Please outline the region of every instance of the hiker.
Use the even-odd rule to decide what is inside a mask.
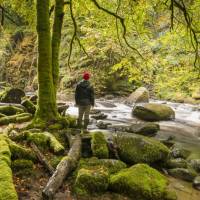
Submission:
[[[89,81],[90,77],[90,74],[87,72],[86,71],[83,75],[83,80],[82,80],[77,84],[75,94],[75,102],[78,107],[79,111],[78,122],[78,127],[81,128],[82,128],[82,123],[83,117],[84,115],[84,123],[83,128],[86,129],[89,123],[89,115],[91,107],[95,106],[94,105],[94,90],[92,86]]]

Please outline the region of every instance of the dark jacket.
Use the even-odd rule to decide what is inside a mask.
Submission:
[[[89,81],[83,80],[79,82],[76,87],[75,96],[75,101],[77,105],[83,106],[87,106],[89,105],[94,106],[94,90],[92,86],[91,86]]]

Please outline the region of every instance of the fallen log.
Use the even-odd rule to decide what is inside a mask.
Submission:
[[[49,172],[51,175],[54,173],[54,169],[49,163],[46,159],[45,157],[34,143],[32,142],[30,145],[32,148],[38,159],[41,163],[41,164],[45,166],[45,167]]]
[[[80,135],[76,135],[72,145],[68,154],[66,157],[64,157],[58,165],[53,175],[49,180],[47,184],[42,193],[43,195],[43,199],[53,200],[53,198],[56,192],[62,184],[65,178],[69,175],[71,171],[75,169],[78,162],[80,158],[81,154],[81,139]]]

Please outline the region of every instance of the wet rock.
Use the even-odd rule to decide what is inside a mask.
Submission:
[[[189,157],[187,156],[189,156],[191,152],[189,150],[185,149],[180,146],[176,144],[171,148],[171,151],[170,156],[174,158],[181,158],[185,159]]]
[[[129,135],[121,133],[114,136],[113,140],[117,147],[119,156],[121,160],[128,164],[143,163],[147,163],[149,164],[161,162],[163,163],[165,162],[167,158],[169,153],[169,149],[164,145],[160,142],[152,138],[147,137],[134,134]]]
[[[105,97],[103,98],[110,100],[114,99],[114,95],[105,95]]]
[[[176,178],[178,178],[186,181],[193,182],[194,178],[198,175],[197,174],[193,169],[189,168],[188,169],[182,168],[175,168],[173,169],[169,169],[168,172],[170,175]]]
[[[16,88],[6,88],[0,95],[0,102],[7,103],[15,103],[20,104],[21,102],[21,98],[25,96],[25,94],[23,90]]]
[[[187,168],[188,164],[187,161],[181,158],[176,158],[178,159],[171,159],[167,161],[167,166],[166,164],[167,168]]]
[[[109,108],[113,108],[117,106],[113,103],[108,102],[104,101],[105,102],[98,102],[105,107]]]
[[[109,189],[117,193],[121,193],[126,195],[132,198],[133,199],[141,199],[141,200],[145,199],[145,200],[149,199],[160,200],[160,199],[165,200],[171,200],[176,199],[176,196],[168,195],[169,191],[167,189],[168,182],[166,178],[156,170],[152,168],[145,164],[138,164],[126,169],[122,170],[118,173],[116,174],[111,176],[110,180],[110,184]]]
[[[146,121],[156,121],[167,120],[171,120],[175,118],[175,114],[174,110],[170,107],[166,105],[161,104],[157,104],[149,103],[150,104],[146,104],[143,106],[136,106],[133,110],[133,115],[134,115],[139,118]]]
[[[99,129],[107,129],[109,124],[110,125],[112,124],[108,123],[102,121],[98,121],[97,126]]]
[[[189,162],[192,168],[198,172],[200,173],[200,159],[192,159],[194,160],[190,160],[190,162]]]
[[[99,113],[99,114],[92,115],[91,118],[93,118],[97,120],[104,119],[108,118],[106,117],[108,116],[103,113]]]
[[[97,167],[93,169],[85,169],[83,168],[79,170],[76,178],[75,185],[75,191],[78,195],[85,196],[85,195],[88,196],[89,194],[96,193],[101,193],[106,191],[108,187],[109,183],[109,176],[108,172],[105,168],[99,167]]]
[[[65,116],[66,111],[69,107],[69,105],[62,105],[58,106],[58,112],[63,116]]]
[[[101,112],[101,111],[96,109],[92,109],[90,112],[91,116],[92,115],[100,114]]]
[[[138,124],[134,124],[129,127],[126,128],[126,131],[129,132],[143,135],[148,136],[155,136],[156,134],[160,129],[160,128],[159,124],[153,123],[149,122],[151,123],[144,123]]]
[[[200,176],[198,176],[194,179],[193,183],[193,187],[198,190],[200,190]]]
[[[149,92],[146,88],[142,87],[139,88],[130,95],[126,101],[126,103],[131,105],[135,103],[148,103],[149,101]]]

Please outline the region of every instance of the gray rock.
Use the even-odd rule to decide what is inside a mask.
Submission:
[[[131,105],[135,103],[148,103],[149,101],[149,92],[145,87],[141,87],[139,88],[130,95],[126,101],[126,103]]]
[[[189,150],[185,149],[180,146],[176,144],[171,148],[171,151],[170,156],[173,158],[181,158],[185,159],[189,156],[191,152]]]
[[[104,121],[100,121],[97,123],[97,127],[100,129],[107,129],[109,124],[110,125],[112,124],[104,122],[102,122]]]
[[[194,179],[193,183],[193,187],[198,190],[200,190],[200,176],[198,176]]]
[[[176,178],[178,178],[186,181],[193,182],[193,181],[197,175],[197,173],[192,169],[179,168],[175,168],[173,169],[169,169],[168,172],[170,175]]]
[[[171,159],[167,161],[167,168],[187,168],[188,164],[187,161],[181,158],[176,158],[178,159]]]
[[[196,170],[196,171],[200,173],[200,159],[192,159],[194,160],[190,160],[190,162],[189,162],[192,168]]]
[[[104,119],[108,118],[106,117],[108,116],[103,113],[98,113],[100,114],[93,115],[90,117],[96,119],[97,120]]]

